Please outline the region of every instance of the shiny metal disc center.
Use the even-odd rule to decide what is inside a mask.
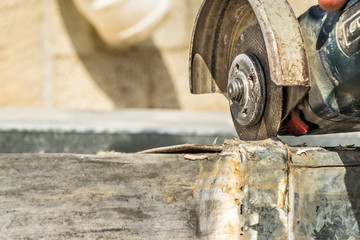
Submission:
[[[266,93],[265,84],[265,80],[262,68],[260,63],[255,56],[248,54],[241,54],[236,57],[232,63],[229,73],[227,92],[230,103],[230,109],[232,114],[238,123],[244,126],[251,126],[257,124],[261,118],[264,110]]]

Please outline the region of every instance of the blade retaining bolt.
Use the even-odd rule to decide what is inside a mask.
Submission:
[[[228,97],[233,101],[240,101],[243,95],[243,91],[244,87],[243,82],[241,79],[237,78],[236,79],[230,80],[228,84],[227,89]]]

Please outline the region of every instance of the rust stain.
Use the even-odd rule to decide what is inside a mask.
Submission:
[[[224,226],[224,233],[226,234],[233,235],[237,232],[235,228],[232,223],[229,222],[228,224]]]
[[[285,207],[286,203],[285,199],[286,199],[287,190],[288,178],[287,176],[282,179],[281,180],[279,184],[277,190],[278,188],[277,196],[278,194],[277,208],[282,209],[282,211]]]
[[[179,192],[175,190],[171,190],[173,191],[166,191],[162,192],[162,196],[163,202],[168,203],[166,204],[171,204],[176,202],[177,201],[176,196],[177,194],[178,196]]]
[[[233,166],[233,173],[234,175],[238,175],[241,171],[241,164],[239,160],[237,159],[239,158],[233,158],[231,161],[231,162]]]

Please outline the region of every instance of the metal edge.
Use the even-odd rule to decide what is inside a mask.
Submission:
[[[309,86],[309,68],[303,40],[299,24],[292,9],[287,0],[276,0],[272,1],[264,0],[247,0],[251,6],[256,16],[263,33],[268,54],[271,75],[271,79],[276,85],[283,86]],[[214,1],[204,0],[197,15],[192,34],[189,59],[190,87],[191,92],[197,94],[219,92],[214,78],[211,72],[211,67],[196,50],[198,47],[194,45],[200,37],[201,29],[207,29],[209,24],[207,20],[200,21],[201,18],[206,19],[211,8],[224,1]],[[210,28],[210,31],[215,30]]]
[[[212,76],[209,80],[209,75],[205,73],[206,69],[210,72],[206,65],[194,66],[196,63],[196,61],[203,62],[205,61],[202,58],[198,53],[194,52],[194,44],[196,40],[197,33],[197,29],[205,26],[200,25],[199,19],[203,16],[207,14],[203,12],[205,4],[211,4],[212,1],[203,0],[203,1],[197,14],[193,28],[191,39],[189,55],[189,82],[190,90],[192,94],[196,94],[213,93],[214,89],[215,82]],[[200,72],[197,75],[205,75],[205,77],[195,76],[196,74],[196,70]],[[197,58],[197,60],[194,59]]]
[[[304,41],[301,33],[300,26],[290,5],[287,0],[275,0],[271,1],[265,0],[248,0],[257,18],[263,33],[267,49],[272,81],[279,86],[309,86],[309,70],[305,48]]]

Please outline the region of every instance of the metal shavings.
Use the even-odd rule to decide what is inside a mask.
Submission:
[[[146,150],[137,153],[140,154],[172,154],[179,153],[177,154],[188,153],[193,153],[191,154],[198,153],[218,153],[222,152],[223,148],[223,146],[219,145],[206,145],[186,144],[182,144],[184,145],[179,145],[164,147],[157,148]]]
[[[325,149],[318,147],[314,147],[310,148],[302,148],[297,150],[296,153],[298,155],[300,155],[309,151],[322,151]]]
[[[206,160],[208,159],[208,155],[200,155],[186,154],[188,155],[184,155],[184,157],[186,160],[195,161],[202,160]]]

